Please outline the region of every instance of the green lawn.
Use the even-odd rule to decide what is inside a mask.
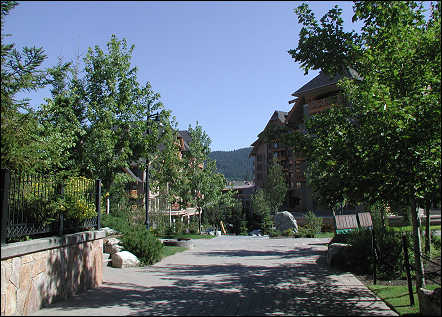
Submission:
[[[184,251],[188,249],[186,247],[172,246],[164,246],[161,250],[161,259],[179,252],[183,252]],[[168,237],[164,237],[164,239],[174,239],[180,238],[201,239],[210,239],[216,237],[214,236],[207,235],[191,234],[182,234],[180,235],[176,235],[171,238],[170,236]]]
[[[413,292],[415,304],[414,306],[410,306],[410,301],[407,286],[397,286],[375,285],[369,285],[368,288],[370,289],[400,315],[416,314],[414,315],[419,316],[419,305],[417,296],[415,286],[413,286]],[[434,284],[426,285],[426,289],[432,290],[440,286]]]
[[[163,247],[161,250],[161,259],[166,258],[164,257],[170,256],[176,253],[185,251],[188,248],[176,246],[163,246]]]
[[[318,234],[315,234],[315,238],[333,238],[334,236],[334,232],[322,232]]]
[[[410,225],[408,226],[403,226],[399,227],[391,226],[389,227],[396,231],[403,232],[401,231],[411,232],[412,230],[412,226]],[[431,231],[436,230],[441,230],[441,225],[431,225],[430,228]],[[425,226],[423,225],[421,225],[421,230],[425,230]]]
[[[184,239],[211,239],[216,237],[214,236],[209,235],[191,234],[174,234],[176,235],[166,236],[158,236],[158,238],[167,239],[179,239],[177,238]]]

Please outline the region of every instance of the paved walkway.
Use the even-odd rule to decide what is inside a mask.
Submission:
[[[327,239],[272,239],[257,237],[218,237],[210,240],[194,240],[195,248],[166,258],[154,265],[140,268],[118,269],[108,267],[104,268],[104,282],[102,287],[87,291],[66,301],[54,304],[37,312],[33,315],[67,316],[72,315],[94,316],[101,315],[254,315],[397,315],[351,274],[334,272],[326,266]]]

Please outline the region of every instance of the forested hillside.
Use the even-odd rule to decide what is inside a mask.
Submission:
[[[212,159],[216,160],[217,170],[224,175],[226,179],[231,180],[253,180],[253,158],[248,157],[252,149],[251,147],[230,151],[215,151],[210,153],[209,156]]]

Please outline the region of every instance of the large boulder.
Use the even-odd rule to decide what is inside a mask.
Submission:
[[[256,229],[250,232],[249,233],[250,236],[262,236],[262,234],[261,229]]]
[[[327,264],[331,267],[341,267],[345,266],[346,263],[349,256],[350,249],[350,245],[349,244],[341,243],[333,243],[328,246],[327,259]]]
[[[103,227],[101,230],[105,231],[106,236],[115,235],[119,234],[119,232],[111,228],[107,227]]]
[[[120,240],[116,238],[107,238],[105,239],[104,240],[103,247],[103,251],[104,253],[113,254],[119,252],[123,250],[123,248],[120,244],[119,246]]]
[[[429,290],[422,288],[419,289],[420,293],[421,303],[421,311],[423,316],[441,316],[441,289],[440,287],[433,290]]]
[[[281,232],[283,232],[289,229],[292,229],[295,234],[298,230],[298,226],[296,220],[292,214],[290,212],[286,211],[281,211],[283,212],[278,212],[276,213],[274,219],[275,228]]]
[[[118,252],[111,255],[112,263],[112,267],[117,268],[119,268],[136,267],[140,265],[140,262],[136,256],[128,251],[120,251],[122,252]]]

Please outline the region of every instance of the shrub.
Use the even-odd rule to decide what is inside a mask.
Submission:
[[[335,234],[333,238],[330,240],[329,244],[336,243],[349,243],[349,235],[347,234]]]
[[[172,238],[176,235],[175,234],[174,230],[172,226],[171,226],[167,228],[166,229],[164,233],[163,236],[164,237],[168,239]]]
[[[323,222],[322,218],[318,217],[310,210],[309,210],[304,217],[305,217],[306,223],[304,226],[305,228],[311,232],[311,233],[316,234],[321,232],[322,222]]]
[[[272,228],[272,229],[269,230],[269,237],[276,237],[281,236],[281,232],[278,230]]]
[[[282,233],[283,236],[292,237],[295,235],[294,231],[290,228],[286,230]]]
[[[127,219],[123,217],[115,216],[113,214],[105,215],[104,213],[101,220],[103,228],[104,227],[110,227],[122,233],[126,232],[131,231],[131,227]]]
[[[348,259],[347,263],[349,267],[353,272],[358,273],[367,273],[373,271],[372,264],[374,259],[371,250],[371,234],[370,230],[364,228],[362,229],[356,229],[346,234],[342,234],[340,237],[343,241],[339,243],[348,243],[351,245],[350,250],[351,257]]]
[[[161,212],[153,212],[155,213],[150,213],[149,217],[152,229],[153,227],[154,229],[154,234],[160,236],[164,236],[171,226],[170,222],[169,215]],[[143,220],[145,217],[145,213],[143,208],[144,215],[143,216]]]
[[[70,177],[63,181],[59,179],[50,177],[46,178],[42,178],[37,182],[24,182],[22,190],[23,205],[22,207],[28,221],[43,225],[49,224],[58,220],[58,215],[62,213],[67,221],[78,224],[85,220],[96,216],[95,205],[93,201],[88,201],[87,197],[93,197],[95,190],[94,181],[83,177]],[[60,196],[58,187],[62,182],[64,185],[64,194]]]
[[[396,278],[402,274],[402,266],[404,257],[403,253],[402,244],[402,240],[401,235],[391,229],[387,229],[381,234],[377,240],[377,245],[380,251],[379,258],[379,263],[378,267],[380,279],[387,279]],[[408,247],[412,249],[412,245],[410,243]]]
[[[334,228],[333,224],[327,223],[323,223],[321,228],[321,232],[334,232]]]
[[[135,254],[143,265],[149,265],[155,263],[161,259],[161,254],[162,244],[155,236],[145,229],[144,225],[138,225],[130,231],[125,232],[121,240],[123,245],[125,249],[134,254]]]
[[[175,222],[175,234],[179,235],[185,233],[185,226],[182,220],[180,219],[182,218],[178,218]]]
[[[248,235],[248,231],[247,222],[246,220],[242,220],[241,222],[240,231],[240,235]],[[269,232],[270,237],[272,235],[270,235],[271,233]]]
[[[441,236],[433,235],[432,236],[431,240],[434,246],[434,248],[435,248],[440,251],[441,249]]]
[[[199,219],[197,215],[194,215],[194,216],[190,218],[189,231],[190,234],[195,234],[199,233]]]
[[[375,231],[378,257],[377,270],[379,279],[394,279],[402,276],[403,270],[402,266],[404,257],[402,248],[401,235],[393,230],[387,228],[380,231]],[[372,273],[374,258],[371,247],[372,243],[372,236],[370,230],[365,228],[359,228],[348,233],[346,238],[351,247],[351,258],[348,259],[348,268],[355,273]],[[410,242],[409,245],[410,262],[412,262],[412,252]]]
[[[83,198],[79,198],[68,196],[58,202],[60,202],[60,207],[63,211],[66,220],[69,220],[76,224],[80,223],[87,219],[94,217],[96,214],[95,205],[87,201]]]
[[[144,224],[146,219],[145,207],[143,206],[131,205],[132,206],[127,206],[125,214],[126,214],[130,223],[137,224]],[[152,221],[155,217],[155,213],[149,212],[149,221],[151,227],[152,225]],[[122,213],[125,210],[121,210]]]
[[[108,226],[122,233],[121,241],[125,249],[137,256],[143,265],[150,265],[160,260],[162,244],[154,235],[145,228],[144,224],[135,224],[130,222],[127,214],[126,217],[117,216],[111,215],[103,215],[102,222],[103,226]]]
[[[58,215],[60,211],[57,207],[57,199],[54,194],[50,197],[35,197],[29,200],[25,200],[23,208],[23,212],[27,220],[34,223],[41,225],[45,225],[49,224],[58,220]]]
[[[297,238],[313,238],[315,234],[313,230],[304,225],[305,226],[298,226],[298,230],[296,234],[293,235]]]
[[[109,191],[109,195],[110,203],[112,209],[112,213],[115,209],[120,209],[127,210],[130,203],[129,192],[128,194],[127,188],[133,180],[128,174],[124,173],[117,173],[111,186]],[[102,200],[105,201],[105,199]]]

